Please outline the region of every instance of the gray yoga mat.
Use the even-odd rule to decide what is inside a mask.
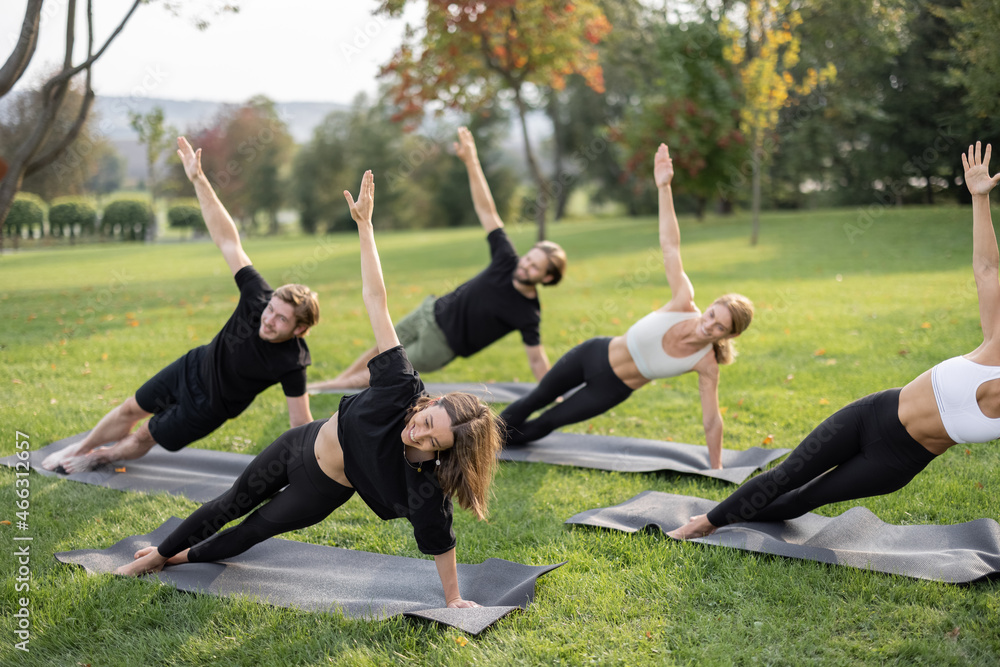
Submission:
[[[533,383],[508,382],[492,383],[432,383],[425,383],[425,390],[432,395],[441,395],[452,392],[463,392],[472,394],[487,403],[511,403],[525,396],[537,386]],[[358,393],[360,389],[325,389],[321,390],[311,390],[309,394],[349,394]]]
[[[207,593],[218,596],[243,595],[268,604],[314,612],[340,611],[349,618],[376,620],[401,614],[446,624],[476,635],[515,609],[525,609],[534,597],[536,578],[562,565],[532,566],[491,558],[480,564],[458,564],[458,581],[463,598],[482,604],[483,608],[447,609],[434,561],[357,551],[272,538],[229,560],[218,563],[191,563],[168,567],[152,576],[183,591]],[[136,550],[160,542],[182,521],[174,516],[150,534],[128,537],[104,550],[78,550],[54,554],[57,561],[79,565],[92,573],[110,572],[131,561]]]
[[[755,447],[742,451],[722,449],[723,470],[710,469],[708,447],[680,443],[602,435],[555,432],[536,442],[521,446],[504,448],[500,459],[508,461],[537,462],[623,472],[645,472],[672,471],[706,476],[737,484],[742,483],[755,471],[788,453],[789,449],[764,449]]]
[[[996,578],[1000,573],[1000,526],[995,520],[985,518],[954,525],[893,525],[884,523],[865,507],[854,507],[836,517],[826,517],[811,513],[787,522],[739,523],[721,528],[711,535],[691,541],[750,551],[956,584]],[[565,523],[593,526],[628,532],[634,532],[654,526],[665,532],[683,525],[692,516],[706,513],[719,503],[694,497],[646,491],[619,505],[585,511],[570,518]]]
[[[52,443],[38,450],[30,451],[30,468],[41,475],[62,477],[71,480],[115,489],[148,492],[164,492],[185,497],[198,502],[206,502],[226,491],[254,457],[251,455],[200,449],[188,446],[179,452],[169,452],[156,444],[143,458],[103,465],[92,471],[67,475],[45,470],[41,466],[42,461],[51,453],[78,442],[86,436],[88,431]],[[15,455],[0,459],[0,464],[15,467],[19,461]],[[123,472],[115,471],[124,468]]]

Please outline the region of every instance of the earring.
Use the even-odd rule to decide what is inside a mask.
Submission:
[[[435,466],[439,466],[441,465],[440,456],[440,450],[436,450],[436,455]]]

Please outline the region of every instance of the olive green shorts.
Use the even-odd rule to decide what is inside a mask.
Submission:
[[[396,323],[395,328],[399,341],[404,346],[408,359],[416,371],[423,373],[430,372],[440,369],[454,359],[456,355],[449,346],[444,334],[436,322],[434,312],[435,296],[429,296],[414,310]]]

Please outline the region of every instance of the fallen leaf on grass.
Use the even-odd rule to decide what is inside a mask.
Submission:
[[[107,384],[102,387],[103,390],[109,390],[113,388],[113,385],[111,384]]]
[[[814,356],[821,356],[825,354],[826,352],[825,348],[821,348],[814,351]]]
[[[24,384],[23,380],[17,379],[16,378],[11,381],[15,384]]]
[[[772,434],[768,434],[762,441],[761,445],[768,445],[772,444],[774,440],[774,436]]]
[[[909,354],[909,350],[905,349],[900,349],[897,353],[901,356],[905,356]]]
[[[463,636],[457,636],[453,639],[458,646],[463,647],[468,644],[468,639]]]
[[[0,524],[5,525],[12,525],[10,521],[8,520],[2,520],[1,522],[0,520]]]
[[[785,379],[786,384],[787,383],[790,382],[794,379],[794,375],[792,374],[788,374]]]
[[[830,403],[828,399],[824,398],[820,398],[822,399],[819,399],[819,404],[822,405],[827,405]]]
[[[976,482],[975,485],[978,490],[982,490],[984,487],[982,483],[980,482]]]
[[[647,639],[652,639],[653,637],[651,632],[650,631],[646,631],[645,635]]]
[[[130,326],[135,327],[139,326],[139,321],[137,320],[133,320],[129,321],[129,323]]]
[[[728,407],[726,406],[720,406],[719,410],[720,414],[725,415],[728,410]]]
[[[116,473],[122,473],[126,472],[126,467],[117,467],[114,469]]]
[[[965,455],[971,455],[971,453],[972,453],[970,449],[966,448],[964,451]]]
[[[57,402],[58,402],[56,398],[50,398],[50,404],[57,404]]]
[[[931,327],[931,323],[929,322],[924,322],[921,324],[921,328],[926,329],[930,329]]]
[[[33,313],[32,313],[27,317],[27,321],[29,321],[29,322],[37,318],[37,315]]]
[[[949,632],[945,634],[948,639],[955,640],[957,639],[960,633],[960,629],[957,625]]]

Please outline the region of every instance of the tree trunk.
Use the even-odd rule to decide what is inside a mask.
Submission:
[[[520,85],[514,88],[515,101],[517,105],[525,149],[526,160],[538,191],[538,196],[535,203],[536,213],[536,221],[538,225],[538,240],[543,242],[546,238],[546,216],[547,202],[546,185],[532,151],[526,124],[526,108],[521,96]]]
[[[931,181],[931,177],[929,175],[926,177],[927,183],[926,189],[927,195],[927,205],[934,205],[934,195],[933,186]]]
[[[699,221],[703,221],[706,208],[707,198],[703,196],[696,196],[696,219]]]
[[[561,220],[564,216],[567,203],[573,188],[573,176],[564,173],[563,164],[564,131],[560,116],[560,111],[557,91],[550,90],[547,110],[553,124],[553,139],[554,145],[553,155],[554,161],[552,182],[557,190],[555,191],[556,207],[554,213],[554,220]]]
[[[750,242],[750,246],[756,246],[759,238],[759,219],[761,199],[761,157],[760,152],[755,152],[751,160],[753,169],[752,180],[752,232]]]

